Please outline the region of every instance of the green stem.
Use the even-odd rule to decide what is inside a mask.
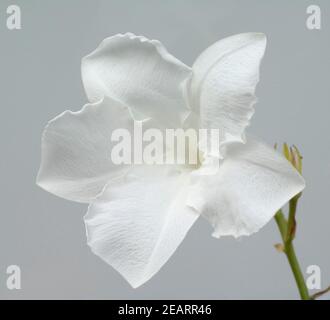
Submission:
[[[297,286],[302,300],[310,300],[309,292],[308,291],[303,274],[302,274],[300,266],[297,258],[295,252],[294,247],[292,243],[292,241],[291,241],[285,244],[285,253],[289,262],[292,271],[294,275]]]
[[[285,238],[287,233],[287,222],[282,211],[283,210],[279,210],[276,214],[275,216],[275,220],[277,224],[280,231],[283,242],[285,242]]]
[[[296,212],[297,207],[298,197],[295,197],[291,199],[289,203],[289,212],[287,228],[286,242],[292,242],[295,236],[296,222],[295,218]]]
[[[292,214],[293,207],[290,207],[289,221],[287,222],[284,216],[282,211],[280,210],[276,213],[275,218],[277,224],[280,231],[283,242],[284,248],[284,252],[287,258],[293,274],[302,300],[310,300],[309,293],[297,258],[295,252],[294,247],[292,242],[293,238],[291,232],[292,224],[290,224],[290,218],[294,218],[294,214]],[[294,205],[294,212],[296,208],[296,202]]]

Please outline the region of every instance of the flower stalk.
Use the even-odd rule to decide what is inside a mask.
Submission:
[[[293,238],[288,236],[289,232],[288,223],[281,209],[275,214],[275,220],[277,224],[280,231],[283,243],[283,251],[287,258],[293,274],[302,300],[310,300],[309,292],[308,291],[303,274],[300,267],[299,262],[296,255],[293,243]]]
[[[275,220],[279,229],[283,243],[281,246],[282,250],[286,256],[293,274],[302,300],[310,300],[311,298],[309,294],[301,268],[294,249],[293,241],[295,237],[296,231],[296,213],[298,201],[301,195],[301,193],[291,199],[289,203],[289,208],[288,219],[286,219],[284,215],[282,209],[278,211],[275,216]],[[302,158],[297,148],[295,147],[288,147],[286,143],[283,146],[283,154],[301,174],[302,171]]]
[[[296,212],[299,199],[302,193],[300,192],[289,201],[289,209],[288,218],[287,220],[281,208],[274,217],[281,235],[282,241],[284,243],[274,245],[278,251],[283,252],[286,256],[293,274],[302,300],[314,300],[327,293],[330,292],[330,285],[329,287],[314,294],[310,295],[296,255],[293,243],[296,232]],[[285,142],[282,151],[285,157],[301,175],[302,173],[302,157],[297,147],[293,146],[289,148]],[[277,149],[277,143],[273,148]]]

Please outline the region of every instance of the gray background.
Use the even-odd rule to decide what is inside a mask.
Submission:
[[[329,232],[330,164],[329,105],[330,1],[253,1],[191,1],[90,1],[0,0],[0,57],[1,123],[0,127],[1,165],[0,193],[1,200],[0,241],[0,297],[8,299],[35,298],[122,299],[155,298],[217,299],[230,298],[293,299],[299,297],[285,257],[272,247],[279,239],[279,234],[273,221],[257,234],[237,241],[231,238],[215,239],[211,237],[211,227],[201,218],[171,259],[155,277],[141,288],[134,290],[114,270],[92,254],[86,244],[84,227],[82,218],[86,211],[86,206],[57,198],[34,185],[40,159],[40,140],[42,131],[47,121],[66,109],[79,110],[86,101],[80,78],[80,59],[97,46],[102,39],[116,33],[129,31],[162,41],[171,53],[190,65],[201,51],[217,40],[236,33],[251,31],[265,32],[268,37],[268,49],[263,63],[258,93],[259,101],[250,131],[270,143],[286,141],[298,145],[304,156],[304,175],[308,184],[299,207],[296,246],[304,271],[308,265],[317,264],[322,268],[322,287],[330,284]],[[14,2],[22,8],[22,31],[9,31],[6,27],[6,7]],[[306,28],[306,7],[311,4],[320,4],[322,12],[322,31],[311,31]],[[11,291],[6,288],[6,266],[17,263],[22,269],[22,290]]]

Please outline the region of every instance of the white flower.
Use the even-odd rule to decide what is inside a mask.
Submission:
[[[271,148],[249,137],[245,139],[244,132],[254,111],[255,91],[259,76],[259,67],[266,45],[266,39],[263,34],[247,33],[232,36],[215,43],[201,54],[191,69],[169,53],[160,42],[131,34],[119,34],[104,40],[98,48],[82,60],[82,79],[90,103],[77,112],[66,111],[48,123],[43,135],[41,165],[37,180],[38,185],[56,195],[74,201],[90,203],[85,219],[88,243],[92,250],[124,276],[133,287],[138,287],[152,277],[172,255],[200,214],[208,219],[214,228],[213,236],[231,235],[235,237],[252,234],[264,226],[285,203],[304,188],[304,180],[286,159]],[[109,140],[112,132],[117,128],[133,129],[134,120],[146,119],[145,124],[150,127],[175,128],[184,127],[217,128],[221,130],[220,142],[221,162],[215,174],[202,174],[203,162],[198,175],[189,167],[170,165],[153,165],[123,166],[115,165],[109,161]],[[210,156],[208,148],[200,144],[205,159]]]

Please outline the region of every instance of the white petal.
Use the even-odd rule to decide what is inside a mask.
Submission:
[[[166,166],[149,166],[146,170],[144,167],[140,174],[132,173],[124,179],[120,179],[115,183],[108,185],[98,202],[90,205],[89,210],[85,218],[88,242],[93,252],[99,256],[118,271],[133,287],[138,287],[148,280],[161,268],[174,252],[198,217],[197,213],[185,205],[186,195],[186,188],[189,176],[179,172],[169,172]]]
[[[208,219],[214,228],[213,236],[218,237],[225,235],[230,235],[237,237],[244,235],[249,235],[257,231],[267,223],[281,207],[285,205],[291,198],[303,190],[305,184],[303,179],[289,162],[280,154],[276,152],[271,148],[250,138],[247,144],[233,144],[228,147],[228,154],[216,174],[195,176],[187,203]]]
[[[189,112],[184,96],[183,88],[186,80],[191,74],[191,69],[170,54],[160,42],[128,33],[123,35],[119,34],[104,40],[98,48],[82,60],[82,78],[87,95],[90,101],[94,102],[106,95],[113,97],[129,106],[137,119],[152,117],[162,121],[167,125],[178,127]]]
[[[70,200],[82,202],[88,202],[95,198],[102,190],[106,183],[110,180],[124,173],[128,168],[123,165],[115,165],[111,160],[110,148],[112,147],[111,140],[112,131],[117,128],[125,128],[131,131],[133,126],[133,120],[128,109],[121,104],[109,98],[103,100],[94,104],[87,104],[80,111],[76,112],[66,111],[49,122],[44,131],[42,141],[41,164],[37,179],[37,184],[46,190],[56,195]]]
[[[193,76],[190,88],[190,103],[195,111],[200,113],[201,120],[200,127],[211,129],[215,128],[220,129],[220,147],[232,142],[244,142],[244,131],[249,122],[254,112],[253,106],[256,100],[255,95],[255,89],[259,79],[259,66],[265,50],[266,44],[266,38],[263,34],[253,33],[245,33],[226,38],[217,42],[208,48],[198,57],[193,66]],[[201,146],[202,151],[208,151],[206,146]]]

